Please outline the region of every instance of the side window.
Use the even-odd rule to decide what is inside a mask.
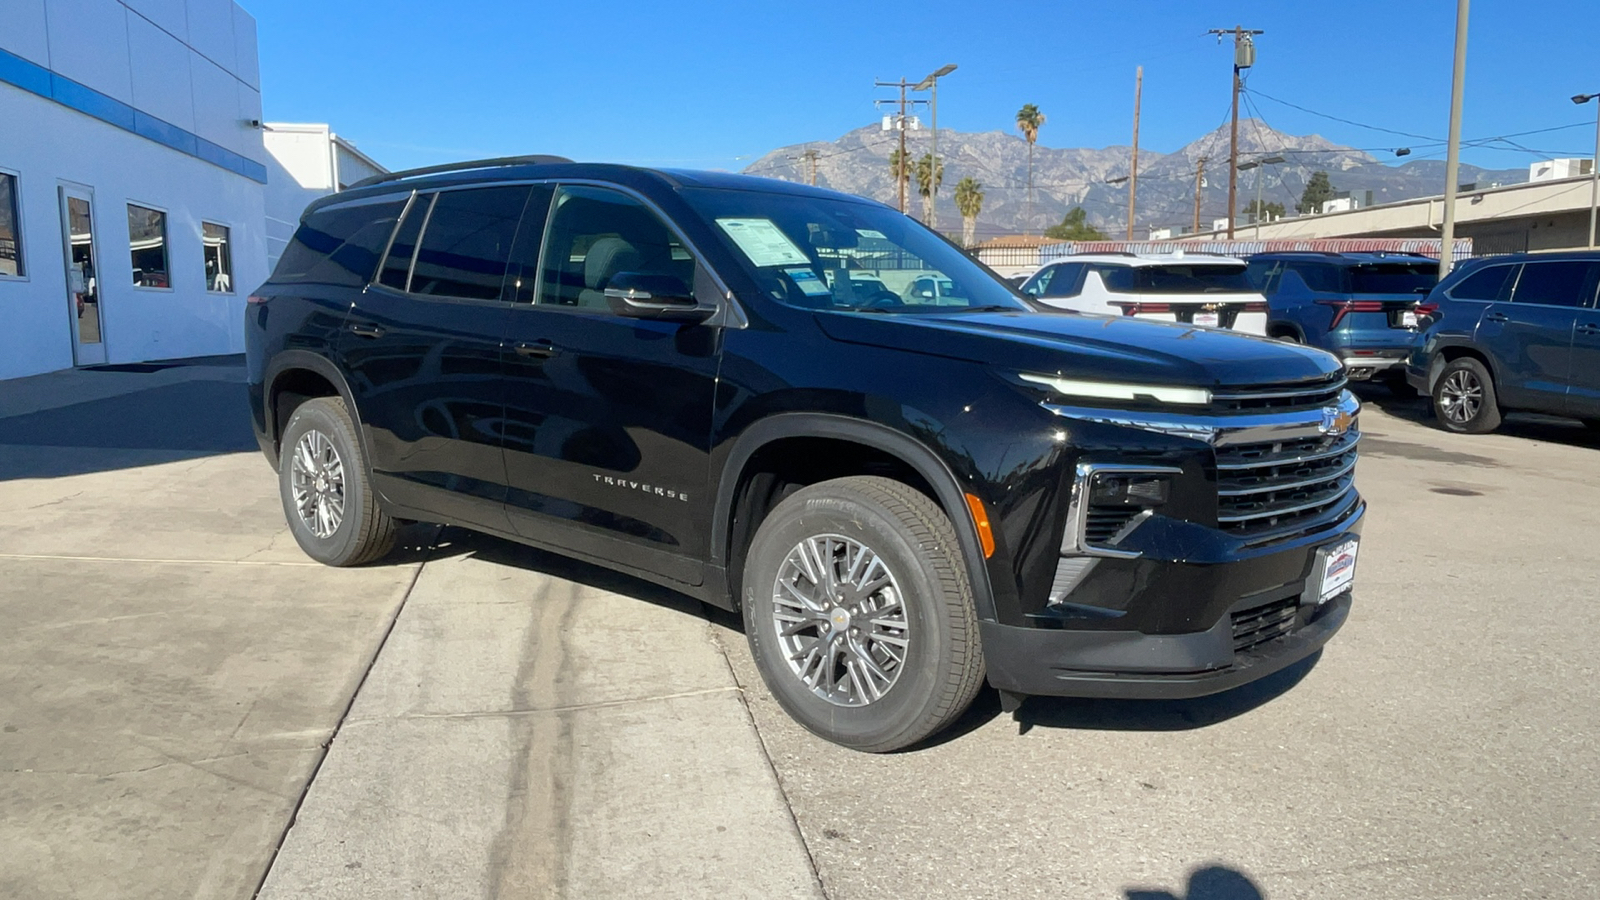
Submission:
[[[17,179],[15,175],[0,170],[0,276],[22,277],[26,275],[22,254],[19,206],[17,199]]]
[[[1089,268],[1099,273],[1107,290],[1116,293],[1137,293],[1137,272],[1132,266],[1124,266],[1096,265]]]
[[[1032,296],[1043,296],[1047,290],[1059,266],[1046,266],[1033,274],[1022,286],[1022,291]]]
[[[1069,297],[1078,295],[1082,289],[1083,276],[1088,264],[1082,263],[1067,263],[1059,266],[1054,277],[1044,295],[1050,297]]]
[[[437,195],[429,193],[416,195],[406,211],[404,219],[395,233],[383,265],[379,280],[382,285],[402,291],[407,290],[417,242]]]
[[[313,283],[360,287],[372,280],[384,247],[394,230],[395,222],[406,204],[402,198],[371,203],[361,203],[320,210],[312,215],[299,227],[280,260],[271,279],[280,283]]]
[[[203,253],[207,291],[229,293],[233,292],[231,258],[231,230],[226,226],[209,222],[202,222]]]
[[[1452,299],[1491,302],[1500,299],[1508,277],[1518,266],[1498,265],[1485,267],[1461,280],[1446,292]]]
[[[409,289],[414,294],[493,301],[501,297],[511,244],[529,194],[527,186],[505,186],[439,192],[424,228],[412,270]]]
[[[1330,265],[1314,263],[1286,263],[1284,269],[1296,272],[1311,291],[1327,293],[1341,293],[1344,289],[1341,269]]]
[[[1597,264],[1585,261],[1547,261],[1525,263],[1512,294],[1512,302],[1519,303],[1574,307],[1587,305],[1594,292],[1594,276]]]
[[[1255,289],[1264,294],[1269,294],[1276,289],[1278,278],[1282,264],[1280,260],[1258,260],[1247,263],[1246,276]]]
[[[538,304],[610,309],[603,292],[613,277],[624,272],[673,276],[683,283],[686,295],[694,284],[695,261],[669,227],[642,203],[619,191],[587,186],[563,186],[557,191],[543,249]]]
[[[127,205],[133,285],[154,288],[171,288],[168,262],[166,212],[130,203]]]

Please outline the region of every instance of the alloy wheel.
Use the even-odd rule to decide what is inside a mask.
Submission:
[[[1457,424],[1467,424],[1477,417],[1482,407],[1484,396],[1483,386],[1473,372],[1463,369],[1459,369],[1446,376],[1440,391],[1440,403],[1441,411],[1450,422]]]
[[[879,555],[861,542],[836,534],[809,536],[792,548],[780,566],[773,590],[773,623],[789,669],[817,696],[839,706],[860,707],[881,699],[895,684],[904,668],[911,637],[906,611],[898,582]]]
[[[343,463],[332,441],[320,431],[312,429],[303,435],[294,448],[291,467],[291,483],[294,506],[303,525],[318,538],[327,539],[337,532],[344,518],[346,493]]]

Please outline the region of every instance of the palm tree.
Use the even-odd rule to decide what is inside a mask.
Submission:
[[[977,218],[981,211],[984,198],[981,184],[970,176],[961,178],[955,189],[955,202],[963,221],[963,246],[970,248],[974,244]]]
[[[1025,231],[1031,230],[1034,197],[1033,186],[1033,147],[1037,140],[1039,130],[1045,124],[1046,118],[1039,110],[1036,104],[1025,104],[1016,114],[1016,124],[1028,143],[1027,198],[1027,205]]]
[[[891,176],[894,180],[894,190],[898,196],[903,184],[908,184],[912,174],[913,165],[910,161],[909,154],[902,160],[902,153],[898,148],[890,152],[889,163],[891,171]]]
[[[927,153],[916,162],[915,169],[919,193],[922,199],[923,219],[928,226],[936,230],[936,223],[932,220],[933,190],[942,185],[943,171],[942,160],[935,168],[932,153]]]

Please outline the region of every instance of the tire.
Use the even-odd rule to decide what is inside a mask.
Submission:
[[[969,579],[952,523],[934,502],[908,485],[882,477],[852,476],[804,487],[777,505],[760,526],[750,546],[742,593],[746,632],[755,662],[774,697],[795,720],[817,735],[844,746],[868,752],[887,752],[913,745],[944,728],[967,709],[984,681],[985,667]],[[838,590],[823,604],[812,596],[831,583],[822,571],[833,571]]]
[[[294,538],[308,556],[329,566],[343,567],[360,565],[386,556],[395,544],[397,524],[379,508],[356,433],[343,400],[337,397],[312,398],[296,408],[284,432],[279,452],[279,487],[286,518]],[[306,501],[304,516],[298,495]]]
[[[1305,343],[1300,338],[1298,334],[1292,331],[1284,330],[1272,335],[1273,339],[1288,343],[1297,344]]]
[[[1455,433],[1482,434],[1494,431],[1500,424],[1502,419],[1492,378],[1484,364],[1475,358],[1463,357],[1447,363],[1433,386],[1432,403],[1435,415],[1442,427]]]

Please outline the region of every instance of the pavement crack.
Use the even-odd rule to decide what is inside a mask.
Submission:
[[[85,491],[80,491],[70,495],[24,508],[23,511],[28,511],[40,509],[51,506],[65,504],[83,495]]]
[[[393,721],[424,720],[474,719],[537,716],[660,702],[726,693],[743,693],[737,685],[664,694],[543,707],[520,707],[501,710],[487,710],[441,713],[412,713],[394,716],[353,719],[346,722],[346,728]]]

